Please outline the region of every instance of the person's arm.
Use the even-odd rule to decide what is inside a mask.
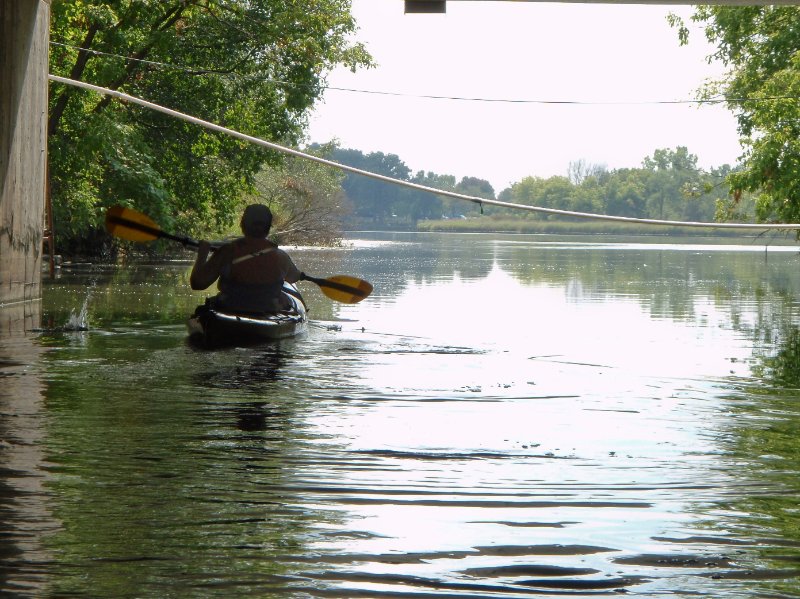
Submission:
[[[197,290],[202,290],[207,288],[215,282],[221,273],[225,248],[221,248],[208,258],[211,247],[207,241],[200,241],[198,247],[197,255],[190,277],[190,284],[192,289]]]
[[[282,269],[284,272],[284,280],[289,283],[295,283],[301,279],[303,273],[295,265],[289,255],[281,250],[282,258],[283,262]]]

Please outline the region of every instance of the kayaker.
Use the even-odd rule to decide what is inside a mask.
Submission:
[[[190,284],[193,290],[207,289],[217,280],[219,293],[208,301],[217,308],[241,312],[276,312],[289,307],[288,299],[281,291],[284,282],[294,283],[301,279],[302,274],[292,261],[288,254],[267,238],[272,222],[272,214],[269,208],[262,204],[251,204],[244,210],[240,223],[243,236],[218,248],[210,256],[211,244],[201,240],[190,278]]]

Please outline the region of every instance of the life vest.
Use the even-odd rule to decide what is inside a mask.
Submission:
[[[277,245],[267,240],[250,240],[242,238],[232,242],[232,258],[223,268],[218,282],[219,294],[217,298],[218,306],[231,310],[256,313],[281,311],[286,305],[286,300],[283,296],[282,289],[285,275],[278,251]]]

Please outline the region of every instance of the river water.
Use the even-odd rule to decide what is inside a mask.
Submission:
[[[72,264],[46,285],[40,318],[42,329],[61,328],[85,308],[88,332],[3,332],[0,341],[0,595],[12,597],[534,597],[563,596],[800,597],[800,428],[800,314],[797,248],[767,239],[686,241],[495,235],[361,233],[335,249],[297,248],[291,252],[303,270],[317,276],[349,274],[370,280],[376,291],[359,305],[334,304],[309,283],[301,284],[314,322],[305,337],[252,348],[202,352],[187,345],[184,319],[205,295],[188,289],[188,261],[111,267]]]

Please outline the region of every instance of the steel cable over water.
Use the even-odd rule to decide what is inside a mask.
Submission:
[[[104,94],[151,109],[188,122],[267,148],[296,157],[316,162],[323,165],[388,183],[463,201],[471,202],[482,206],[486,205],[569,217],[648,225],[750,230],[800,230],[800,223],[717,223],[693,221],[679,221],[639,218],[598,214],[517,204],[503,201],[483,198],[435,188],[374,173],[309,154],[227,128],[142,99],[122,92],[51,74],[47,77],[52,81]]]

